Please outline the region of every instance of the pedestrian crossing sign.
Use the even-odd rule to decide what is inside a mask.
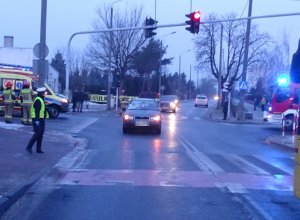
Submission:
[[[248,89],[247,81],[240,81],[239,84],[239,88],[240,90],[244,90],[247,91]]]

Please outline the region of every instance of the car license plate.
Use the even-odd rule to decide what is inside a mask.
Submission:
[[[148,124],[149,126],[148,121],[140,120],[138,121],[136,121],[135,124],[137,126],[148,126]]]

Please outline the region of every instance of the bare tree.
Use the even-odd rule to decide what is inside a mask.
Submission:
[[[224,48],[225,72],[222,72],[222,83],[228,80],[232,83],[240,79],[242,75],[242,71],[241,71],[245,45],[245,38],[246,22],[242,21],[229,21],[224,23],[224,33],[223,42]],[[198,61],[198,68],[212,74],[218,80],[220,73],[218,67],[219,55],[218,46],[220,42],[220,24],[212,23],[202,27],[201,35],[197,38],[195,38],[195,44],[197,48],[196,53],[196,57]],[[266,54],[266,50],[267,46],[270,41],[270,36],[265,33],[260,33],[256,25],[252,25],[249,46],[249,53],[248,66],[261,61],[262,54]],[[222,18],[225,19],[231,19],[236,18],[236,14],[230,14]],[[212,13],[207,20],[217,20],[219,17]]]
[[[112,49],[112,67],[113,71],[119,75],[121,80],[124,79],[125,76],[130,67],[129,68],[129,64],[134,54],[146,41],[143,30],[130,30],[126,31],[114,31],[112,39],[112,45],[110,45],[110,36],[109,32],[105,33],[93,34],[89,45],[87,51],[88,56],[91,58],[90,62],[104,69],[107,69],[109,61],[109,50]],[[142,8],[135,7],[129,11],[124,12],[118,11],[114,11],[113,22],[113,28],[135,27],[142,26]],[[97,11],[97,17],[94,22],[93,25],[94,30],[100,30],[109,29],[110,25],[110,6],[102,6]]]

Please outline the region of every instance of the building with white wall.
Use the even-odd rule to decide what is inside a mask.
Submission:
[[[13,37],[11,36],[4,36],[4,42],[3,47],[0,47],[0,64],[5,65],[17,66],[21,66],[21,67],[32,71],[33,67],[33,61],[35,58],[33,52],[33,48],[20,48],[14,47]],[[54,92],[59,92],[60,90],[60,85],[58,79],[59,75],[58,71],[56,71],[49,63],[49,67],[48,76],[45,77],[46,82],[50,85]]]

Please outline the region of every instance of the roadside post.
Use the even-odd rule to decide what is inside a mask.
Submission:
[[[298,126],[296,140],[296,150],[295,163],[294,180],[294,193],[297,198],[300,199],[300,155],[299,151],[300,143],[300,131],[299,126]],[[299,119],[300,117],[298,117],[298,123],[299,125]]]
[[[282,137],[286,136],[285,135],[285,127],[286,119],[283,113],[282,115]]]

